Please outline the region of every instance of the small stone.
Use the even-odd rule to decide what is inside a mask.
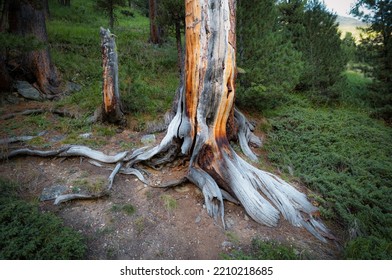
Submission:
[[[82,133],[84,134],[80,134],[79,137],[86,139],[91,138],[92,134],[93,133]]]
[[[232,243],[228,241],[223,241],[221,246],[224,248],[228,248],[233,247],[233,243]]]
[[[227,228],[232,228],[233,227],[235,223],[233,219],[231,218],[227,218],[226,220],[226,224]]]
[[[176,187],[175,190],[176,192],[183,193],[189,191],[190,188],[187,186],[183,186],[179,187]]]
[[[247,221],[249,221],[249,217],[246,215],[244,215],[244,219]]]
[[[43,98],[40,92],[29,83],[26,81],[16,81],[15,86],[15,87],[20,95],[22,95],[24,98],[37,101],[41,101],[44,99]]]
[[[40,196],[40,201],[45,201],[55,199],[59,196],[66,193],[68,190],[67,186],[60,185],[56,185],[46,188],[44,188]]]
[[[196,217],[195,222],[197,224],[199,224],[201,221],[201,216],[197,216],[199,217]]]
[[[145,145],[152,144],[156,142],[156,138],[154,134],[146,134],[148,135],[144,135],[141,139],[141,142]]]
[[[55,135],[57,136],[53,136],[50,140],[50,142],[58,142],[63,140],[67,137],[64,135]]]
[[[71,94],[71,93],[80,91],[82,88],[82,86],[73,82],[69,81],[67,81],[65,87],[64,94],[66,95]]]

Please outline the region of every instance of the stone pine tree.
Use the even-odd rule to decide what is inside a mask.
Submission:
[[[368,1],[370,0],[358,0],[351,13],[370,25],[365,31],[366,36],[363,37],[360,45],[362,49],[372,50],[363,52],[362,53],[363,57],[367,63],[371,65],[371,70],[372,76],[376,78],[374,85],[377,91],[381,92],[384,96],[382,103],[392,105],[392,21],[392,1],[388,0]]]
[[[238,65],[246,71],[238,77],[241,85],[238,97],[239,105],[244,106],[254,106],[258,109],[266,107],[266,99],[276,97],[276,94],[291,91],[298,82],[302,69],[302,63],[300,53],[294,49],[292,43],[288,40],[283,31],[287,27],[280,25],[278,10],[275,4],[275,0],[260,1],[256,0],[239,0],[238,3],[238,52]]]
[[[8,71],[7,75],[18,76],[17,78],[27,80],[38,88],[46,97],[50,99],[61,93],[60,86],[61,80],[59,74],[52,62],[48,45],[48,37],[46,27],[44,5],[45,0],[17,0],[9,1],[5,0],[8,10],[3,9],[2,22],[5,17],[7,23],[2,26],[3,31],[21,38],[32,38],[41,42],[44,47],[39,49],[21,53],[16,59],[18,63],[12,70],[12,74]],[[0,75],[3,75],[2,71],[0,71]]]
[[[110,29],[112,29],[113,30],[116,19],[115,9],[117,6],[121,6],[125,5],[125,0],[95,0],[95,6],[97,10],[101,11],[109,17],[109,23]]]
[[[303,22],[304,28],[299,35],[303,34],[298,38],[293,38],[296,48],[301,52],[304,63],[304,70],[298,88],[304,90],[310,90],[320,92],[329,97],[334,97],[336,93],[331,90],[334,85],[342,78],[342,73],[347,65],[347,59],[342,48],[341,43],[340,34],[336,20],[336,15],[328,11],[323,3],[318,0],[310,0],[305,7]]]
[[[185,26],[185,6],[183,0],[160,0],[158,4],[158,19],[159,25],[163,27],[166,33],[170,32],[174,33],[176,39],[177,53],[177,59],[178,67],[180,74],[182,71],[183,61],[183,57],[182,34]]]

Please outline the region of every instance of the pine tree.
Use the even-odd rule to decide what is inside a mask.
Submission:
[[[265,106],[269,101],[271,96],[278,94],[292,90],[298,82],[302,67],[301,56],[299,52],[295,50],[291,42],[288,40],[284,31],[285,27],[279,23],[278,11],[274,0],[261,1],[253,0],[243,0],[238,2],[238,40],[238,65],[242,68],[244,68],[246,73],[239,76],[240,82],[238,101],[244,105],[256,107]]]
[[[176,39],[177,53],[177,59],[178,67],[180,74],[182,71],[183,58],[182,60],[183,50],[181,38],[185,27],[185,2],[182,0],[160,0],[158,3],[158,21],[160,26],[164,29],[166,34],[174,33]]]
[[[318,0],[286,0],[280,2],[279,6],[281,13],[281,22],[287,29],[289,36],[297,51],[301,52],[304,65],[304,69],[299,83],[297,89],[305,91],[321,92],[324,97],[337,97],[337,93],[334,89],[334,85],[342,78],[342,74],[347,63],[347,57],[343,50],[337,23],[336,16],[327,10],[325,5]]]
[[[358,17],[371,26],[365,29],[365,36],[362,38],[360,46],[361,52],[366,63],[367,63],[371,66],[369,69],[375,80],[372,87],[379,93],[380,97],[379,103],[391,107],[392,101],[392,0],[358,0],[352,12],[352,14]],[[391,118],[392,113],[389,113],[389,118]]]
[[[340,32],[338,30],[338,25],[336,21],[337,16],[331,13],[327,10],[325,5],[318,0],[312,0],[307,4],[304,16],[305,35],[299,40],[297,45],[303,56],[305,63],[305,68],[302,76],[300,85],[303,89],[308,90],[320,91],[326,94],[331,94],[330,89],[341,77],[341,75],[345,68],[347,61],[341,46]]]
[[[109,18],[109,25],[112,30],[114,28],[114,24],[116,20],[116,15],[114,11],[117,6],[121,6],[125,5],[125,0],[95,0],[96,3],[95,4],[96,9],[101,11],[106,14]]]

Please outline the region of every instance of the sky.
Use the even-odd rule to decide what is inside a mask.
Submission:
[[[329,10],[330,10],[337,13],[339,15],[344,16],[348,16],[352,17],[353,16],[349,15],[350,6],[357,1],[353,0],[324,0],[325,4]]]

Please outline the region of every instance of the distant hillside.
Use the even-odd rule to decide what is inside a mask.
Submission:
[[[339,29],[342,33],[342,37],[344,37],[346,32],[351,32],[356,39],[358,40],[360,37],[360,33],[362,32],[356,28],[361,27],[366,27],[366,24],[354,18],[341,16],[339,16],[337,17],[337,21],[339,24]]]

